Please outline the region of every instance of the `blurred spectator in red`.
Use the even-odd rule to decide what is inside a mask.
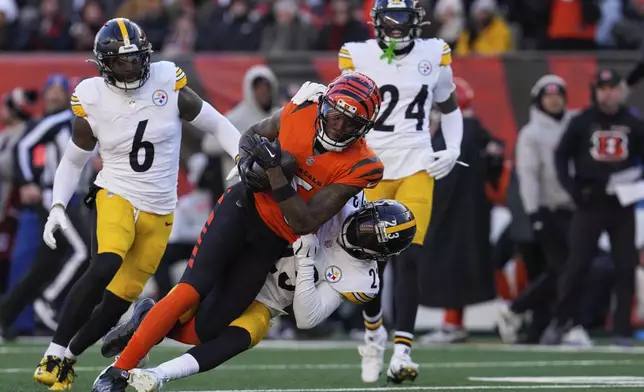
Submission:
[[[16,22],[18,18],[18,7],[15,0],[0,0],[0,49],[5,50],[13,49],[14,40],[11,38],[15,35]]]
[[[513,46],[510,30],[506,22],[499,16],[499,12],[497,4],[495,0],[476,0],[472,5],[470,11],[470,20],[465,31],[462,32],[458,40],[455,51],[457,55],[467,55],[471,53],[486,55],[496,55],[504,53],[511,50]]]
[[[261,35],[261,31],[258,24],[259,15],[251,12],[251,4],[249,0],[231,0],[227,6],[221,6],[215,9],[199,31],[196,44],[197,50],[212,51],[255,51],[259,49]]]
[[[595,40],[596,24],[600,17],[600,10],[596,0],[550,0],[549,14],[549,21],[547,24],[547,41],[539,48],[546,50],[588,50],[596,48]],[[544,6],[548,1],[543,1]]]
[[[332,0],[331,4],[332,12],[331,21],[323,27],[314,46],[315,50],[338,51],[345,42],[362,41],[369,39],[369,32],[365,24],[356,19],[353,14],[352,6],[348,0]]]
[[[271,53],[283,53],[289,51],[304,51],[310,48],[314,38],[314,30],[305,18],[298,15],[298,6],[296,0],[277,0],[273,5],[274,20],[263,28],[260,50]]]
[[[189,53],[193,50],[197,36],[197,30],[192,16],[188,13],[184,13],[173,21],[170,33],[166,38],[163,48],[163,54],[167,56],[173,56],[181,54]]]
[[[99,29],[101,28],[107,19],[101,4],[99,0],[88,0],[83,6],[80,12],[81,19],[73,24],[70,29],[70,33],[73,39],[76,50],[83,51],[93,50],[94,38]]]
[[[624,11],[624,17],[613,27],[613,34],[618,48],[623,49],[636,49],[641,47],[644,42],[644,0],[630,0],[628,5]]]
[[[434,24],[437,24],[437,30],[435,34],[436,37],[442,39],[452,47],[454,47],[464,29],[466,20],[465,16],[465,12],[462,0],[438,0],[434,9]]]
[[[34,50],[65,51],[73,49],[74,44],[69,32],[70,28],[70,20],[60,11],[60,5],[58,0],[41,0],[38,14],[31,14],[31,18],[26,21],[25,26],[27,37],[27,50]]]

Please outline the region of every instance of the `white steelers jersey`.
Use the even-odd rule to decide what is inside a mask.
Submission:
[[[314,278],[316,286],[323,282],[327,282],[339,293],[349,300],[355,303],[363,303],[368,302],[375,297],[379,290],[380,285],[376,261],[355,259],[342,249],[337,240],[341,234],[342,225],[346,217],[358,209],[364,200],[362,192],[347,202],[340,212],[320,227],[317,234],[320,245],[314,264],[315,272]],[[256,299],[277,313],[283,313],[283,309],[293,303],[296,279],[296,269],[297,261],[294,256],[280,259],[273,268]]]
[[[138,210],[159,214],[170,214],[177,204],[177,186],[182,123],[179,117],[178,93],[188,83],[185,73],[171,61],[152,62],[148,81],[139,89],[124,91],[107,84],[102,77],[89,78],[78,84],[72,97],[72,109],[76,115],[84,118],[88,121],[97,140],[104,168],[97,175],[95,184],[128,200]]]
[[[441,39],[416,39],[410,53],[394,60],[390,63],[385,59],[381,59],[383,52],[375,39],[363,42],[351,42],[344,45],[339,53],[339,65],[342,70],[354,70],[365,74],[374,80],[379,87],[383,100],[378,118],[373,129],[366,136],[367,143],[377,154],[385,166],[384,179],[397,179],[406,177],[425,169],[431,160],[432,149],[429,131],[430,113],[433,101],[442,102],[448,99],[454,88],[451,67],[451,48]]]

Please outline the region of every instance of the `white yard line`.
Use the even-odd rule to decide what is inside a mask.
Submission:
[[[484,362],[442,362],[420,363],[421,368],[426,369],[476,369],[495,368],[499,369],[512,368],[583,367],[620,366],[640,366],[644,365],[644,360],[637,361],[633,360],[574,360],[570,361],[506,361]],[[344,364],[335,363],[331,364],[254,364],[224,365],[218,368],[219,370],[238,371],[321,371],[350,369],[352,370],[361,368],[358,363]],[[0,374],[15,373],[24,373],[33,372],[34,368],[0,368]],[[105,367],[81,367],[76,367],[76,371],[82,371],[92,372],[101,370]]]

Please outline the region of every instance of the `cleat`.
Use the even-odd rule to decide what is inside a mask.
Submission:
[[[168,381],[152,370],[134,369],[130,372],[130,376],[128,380],[128,384],[138,392],[158,392],[162,391],[163,385]]]
[[[113,357],[120,353],[127,345],[140,324],[149,310],[154,306],[155,302],[149,298],[145,298],[135,304],[131,318],[127,321],[117,326],[105,335],[101,348],[101,352],[104,357],[109,358]]]
[[[34,373],[34,380],[39,383],[48,387],[52,386],[58,382],[62,364],[62,360],[56,356],[46,356],[42,358],[40,363]]]
[[[417,377],[419,373],[418,368],[419,368],[418,364],[412,362],[409,355],[394,355],[391,359],[389,367],[387,371],[387,381],[390,383],[399,384],[405,381],[414,381]]]
[[[522,320],[520,316],[512,311],[508,305],[505,304],[500,307],[497,320],[497,325],[499,334],[504,343],[512,344],[517,343],[519,331],[522,325]]]
[[[59,377],[57,382],[49,388],[49,390],[58,391],[71,390],[74,379],[76,375],[74,368],[76,361],[66,358],[62,362]]]
[[[125,392],[128,385],[129,373],[128,371],[111,366],[109,366],[101,372],[94,382],[91,392]]]
[[[384,354],[387,341],[387,333],[384,327],[380,326],[379,328],[373,331],[367,330],[364,335],[365,345],[357,347],[362,358],[361,367],[361,376],[364,383],[374,383],[378,381],[384,365]]]

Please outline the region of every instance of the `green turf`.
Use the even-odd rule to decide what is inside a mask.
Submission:
[[[509,351],[505,346],[465,345],[451,348],[415,348],[412,359],[421,364],[421,372],[412,389],[418,391],[429,391],[444,387],[448,390],[493,390],[596,391],[597,387],[572,386],[539,384],[532,380],[515,383],[499,381],[472,381],[469,377],[585,377],[644,376],[644,350],[637,353],[579,352],[551,352],[516,350]],[[320,348],[257,348],[238,357],[220,369],[171,383],[163,390],[172,391],[197,391],[291,389],[306,391],[316,389],[320,392],[367,391],[383,386],[382,390],[395,390],[386,384],[383,376],[379,384],[366,386],[360,381],[359,358],[353,342],[345,343],[350,347],[340,348],[340,342],[330,342]],[[0,392],[43,391],[47,389],[32,382],[32,373],[44,349],[44,344],[21,344],[0,346]],[[79,375],[73,391],[90,391],[92,382],[102,367],[109,365],[110,361],[101,357],[96,348],[92,348],[79,360]],[[151,355],[153,365],[184,352],[180,347],[157,347]],[[631,385],[621,386],[603,379],[602,390],[615,391],[644,390],[644,377],[636,381],[627,381]],[[582,385],[590,385],[587,379]]]

